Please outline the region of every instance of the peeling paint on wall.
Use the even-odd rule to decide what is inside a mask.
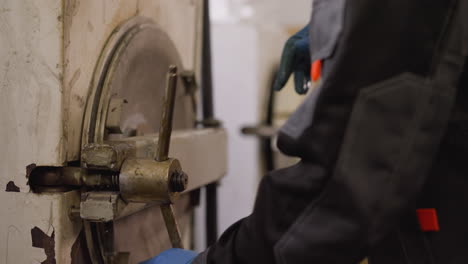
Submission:
[[[40,229],[38,227],[34,227],[31,231],[32,242],[32,246],[36,248],[43,248],[47,258],[42,262],[40,263],[43,264],[56,264],[55,253],[55,231],[52,232],[51,236],[49,236]]]
[[[36,164],[33,163],[33,164],[28,165],[26,168],[26,178],[29,179],[29,177],[32,171],[36,168]]]
[[[4,191],[9,192],[20,192],[20,188],[18,186],[17,187],[13,181],[9,181],[6,186],[6,190]]]

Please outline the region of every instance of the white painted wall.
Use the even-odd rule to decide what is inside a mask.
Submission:
[[[217,118],[221,120],[228,133],[228,173],[220,184],[218,194],[218,208],[219,234],[236,221],[248,215],[251,211],[255,196],[258,177],[257,154],[257,142],[255,138],[242,136],[239,131],[243,125],[256,123],[258,115],[258,98],[259,90],[257,86],[258,74],[257,36],[255,27],[251,25],[231,23],[213,23],[212,28],[213,77],[215,112]],[[206,245],[204,239],[205,229],[204,222],[205,202],[203,199],[197,213],[195,233],[197,250],[202,251]]]
[[[258,183],[261,176],[260,171],[257,139],[241,135],[240,130],[243,126],[257,124],[260,118],[264,92],[270,81],[270,75],[280,58],[283,46],[288,36],[286,31],[292,27],[300,27],[307,24],[310,14],[312,0],[298,0],[286,2],[282,0],[211,0],[213,77],[215,108],[216,117],[222,121],[229,134],[229,153],[228,173],[221,183],[218,194],[219,199],[218,204],[219,234],[235,222],[251,213],[255,199]],[[202,197],[202,207],[196,212],[196,250],[200,251],[204,249],[205,243],[204,236],[205,232],[204,221],[204,197]]]
[[[259,75],[259,58],[258,54],[259,42],[255,26],[247,24],[214,24],[212,28],[213,38],[213,75],[215,91],[215,109],[217,117],[222,120],[229,134],[229,153],[228,157],[229,165],[228,173],[221,183],[219,191],[219,231],[223,231],[237,220],[248,215],[251,211],[256,192],[258,175],[257,140],[253,137],[248,137],[241,135],[240,130],[243,125],[257,123],[259,114],[258,100],[260,92],[258,85]]]
[[[276,0],[210,0],[212,19],[217,22],[222,21],[254,20],[282,25],[300,25],[306,22],[310,15],[310,10],[313,0],[296,0],[292,1]]]

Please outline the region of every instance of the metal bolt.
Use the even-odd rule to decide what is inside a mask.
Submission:
[[[188,181],[188,175],[183,172],[174,172],[171,176],[170,178],[169,187],[172,193],[173,192],[180,192],[184,191],[187,187]]]

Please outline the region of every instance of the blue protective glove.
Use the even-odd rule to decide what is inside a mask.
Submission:
[[[310,74],[311,62],[309,46],[309,25],[308,25],[293,36],[287,41],[283,50],[279,71],[273,88],[277,91],[281,90],[286,84],[290,76],[294,71],[295,89],[298,94],[305,94],[308,90],[308,83],[310,82],[311,78]]]
[[[192,251],[175,248],[167,250],[166,250],[156,257],[141,263],[139,264],[190,264],[195,259],[198,254]]]

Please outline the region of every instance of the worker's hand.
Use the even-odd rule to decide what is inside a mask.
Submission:
[[[173,248],[163,252],[159,255],[152,259],[145,261],[139,264],[190,264],[196,258],[197,254],[196,252],[186,250]]]
[[[295,85],[295,89],[298,94],[304,94],[307,92],[309,83],[311,78],[310,75],[311,62],[309,46],[309,25],[308,25],[293,36],[287,41],[283,50],[279,71],[273,88],[278,91],[284,87],[288,81],[292,73],[294,72]]]

